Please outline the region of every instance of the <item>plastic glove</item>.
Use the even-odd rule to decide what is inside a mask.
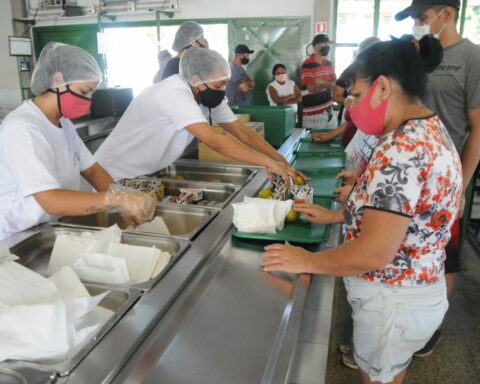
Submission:
[[[104,202],[105,208],[109,211],[116,211],[127,216],[133,216],[132,220],[136,225],[152,220],[155,209],[155,202],[153,198],[143,193],[127,187],[116,184],[112,184],[106,192],[105,195]]]

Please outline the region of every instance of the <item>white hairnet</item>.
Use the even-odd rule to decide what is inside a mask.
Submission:
[[[186,81],[193,86],[204,83],[222,80],[229,79],[231,75],[230,67],[226,60],[217,51],[206,48],[196,47],[192,47],[187,50],[180,59],[180,65],[179,72],[181,77]]]
[[[177,52],[179,52],[186,47],[190,45],[198,39],[204,35],[204,31],[201,25],[196,22],[192,21],[188,21],[181,24],[175,35],[174,44],[173,42],[172,48]]]
[[[375,36],[373,36],[363,40],[359,45],[357,53],[358,54],[362,52],[376,44],[376,43],[381,42],[381,39]]]
[[[102,79],[102,74],[98,65],[94,58],[86,51],[78,47],[56,42],[50,42],[42,50],[32,75],[31,86],[31,90],[35,95],[39,95],[51,88],[57,88],[69,84],[81,82],[93,81],[100,82]],[[58,72],[62,73],[64,81],[61,83],[54,82],[54,74]]]

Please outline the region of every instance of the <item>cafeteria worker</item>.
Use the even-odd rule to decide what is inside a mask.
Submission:
[[[95,160],[78,135],[70,119],[78,118],[88,113],[92,95],[102,78],[101,72],[94,58],[84,50],[74,46],[53,42],[46,45],[41,53],[32,76],[31,90],[37,96],[26,101],[6,117],[0,128],[0,234],[0,241],[13,234],[51,220],[56,215],[86,215],[112,209],[118,210],[134,225],[152,218],[154,209],[154,200],[145,194],[125,192]],[[99,193],[79,192],[80,176],[85,178]]]
[[[271,178],[275,173],[287,179],[301,174],[290,166],[283,156],[279,154],[266,141],[237,120],[225,101],[225,86],[230,76],[230,67],[224,58],[217,52],[208,48],[192,47],[185,52],[180,61],[180,74],[172,76],[147,88],[132,101],[117,125],[95,154],[97,161],[111,174],[114,179],[131,178],[155,172],[171,164],[180,157],[189,143],[196,137],[210,148],[243,163],[266,167]],[[216,132],[211,126],[215,122],[236,138]]]

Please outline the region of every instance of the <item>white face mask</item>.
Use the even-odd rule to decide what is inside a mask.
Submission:
[[[414,26],[412,32],[413,37],[418,41],[422,39],[425,35],[431,34],[430,28],[430,24],[440,16],[443,12],[443,9],[434,19],[433,18],[429,24],[427,24],[418,26]],[[433,35],[434,37],[438,39],[440,34],[446,26],[446,22],[438,33]]]

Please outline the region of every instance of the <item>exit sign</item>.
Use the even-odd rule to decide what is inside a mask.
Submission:
[[[328,23],[326,22],[316,22],[316,26],[315,31],[317,34],[320,33],[327,33],[327,29]]]

